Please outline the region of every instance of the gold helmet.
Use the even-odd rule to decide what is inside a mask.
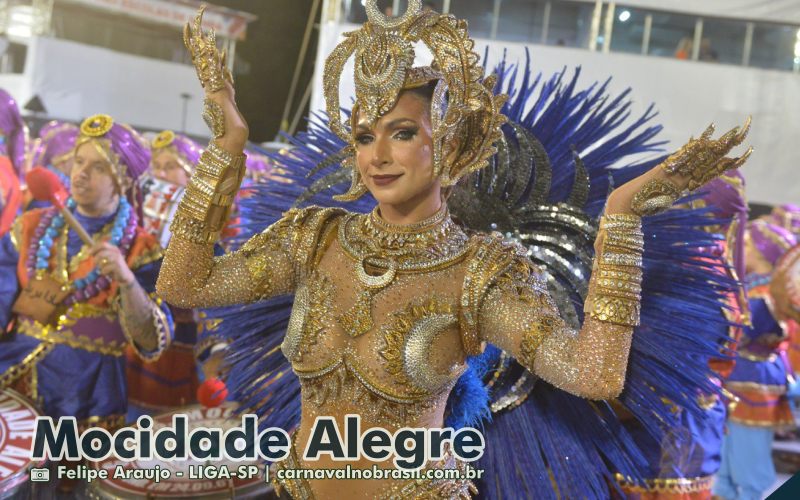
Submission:
[[[507,96],[494,94],[495,75],[485,78],[478,54],[474,52],[474,41],[468,37],[466,21],[433,12],[422,12],[420,0],[409,0],[408,10],[400,17],[390,19],[380,12],[374,0],[366,0],[367,21],[359,30],[345,34],[345,38],[326,59],[323,78],[326,107],[332,131],[350,145],[342,165],[352,169],[352,183],[348,192],[334,198],[344,201],[354,200],[367,192],[354,161],[353,122],[360,112],[373,122],[394,108],[401,91],[436,82],[431,105],[434,152],[434,174],[440,178],[443,187],[452,186],[461,178],[485,166],[495,152],[494,143],[499,139],[505,116],[500,112]],[[349,125],[343,123],[340,107],[340,82],[345,63],[355,56],[355,80],[356,100]],[[422,42],[433,54],[434,62],[430,67],[413,67],[415,55],[413,44]]]

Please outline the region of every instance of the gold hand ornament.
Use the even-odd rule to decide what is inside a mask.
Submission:
[[[204,5],[198,12],[193,23],[187,23],[184,27],[183,36],[185,45],[190,52],[192,61],[202,85],[207,93],[214,93],[224,88],[225,80],[229,78],[229,74],[224,67],[225,53],[218,50],[216,44],[216,36],[213,29],[206,34],[202,29],[202,19],[205,9]]]
[[[667,158],[660,166],[667,176],[653,178],[645,183],[633,197],[630,208],[639,216],[650,216],[667,210],[679,199],[683,190],[694,191],[728,171],[739,167],[744,164],[752,152],[752,146],[740,157],[730,157],[726,156],[734,147],[742,143],[750,129],[751,120],[749,116],[744,125],[730,130],[717,140],[712,139],[714,124],[710,125],[697,139],[691,138],[688,143]]]
[[[744,125],[730,130],[717,140],[711,138],[714,131],[713,124],[708,127],[698,139],[693,138],[676,152],[669,156],[662,165],[665,172],[671,176],[677,175],[688,179],[688,184],[684,188],[693,191],[704,185],[729,170],[737,168],[744,164],[752,152],[752,146],[741,156],[737,158],[725,157],[734,147],[742,143],[748,134],[752,118],[748,117]]]

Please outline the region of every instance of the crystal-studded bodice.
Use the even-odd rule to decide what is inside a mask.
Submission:
[[[297,285],[292,315],[282,349],[301,381],[305,409],[318,415],[360,414],[366,425],[382,425],[391,427],[440,425],[447,394],[465,368],[465,355],[460,334],[458,309],[465,270],[465,257],[469,251],[468,238],[443,210],[428,221],[400,228],[382,223],[376,213],[365,215],[347,214],[332,222],[325,245],[321,246],[307,274]]]

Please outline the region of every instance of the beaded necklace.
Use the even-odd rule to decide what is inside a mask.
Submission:
[[[68,228],[63,216],[55,210],[50,210],[43,215],[41,220],[35,231],[29,250],[27,264],[30,278],[41,277],[47,272],[52,254],[55,247],[55,239],[62,239],[61,243],[66,244],[68,236]],[[113,221],[103,233],[107,232],[110,236],[109,243],[119,248],[126,255],[136,235],[136,228],[138,221],[136,215],[127,199],[123,197],[120,201],[118,209]],[[66,298],[64,304],[69,307],[76,302],[89,300],[110,286],[112,280],[100,272],[96,265],[85,278],[76,279],[72,284],[76,290]],[[76,256],[83,256],[78,259],[73,258],[70,269],[74,270],[79,262],[88,258],[90,248],[84,245]],[[71,197],[66,205],[69,210],[75,210],[76,204]],[[60,252],[59,258],[65,260],[64,267],[66,267],[66,252]]]

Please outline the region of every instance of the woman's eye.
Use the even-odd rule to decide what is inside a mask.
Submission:
[[[416,133],[416,131],[410,130],[400,130],[395,134],[394,138],[399,140],[406,141],[413,139]]]
[[[366,145],[372,142],[373,138],[371,135],[363,134],[364,135],[359,135],[356,139],[357,144],[362,145]]]

